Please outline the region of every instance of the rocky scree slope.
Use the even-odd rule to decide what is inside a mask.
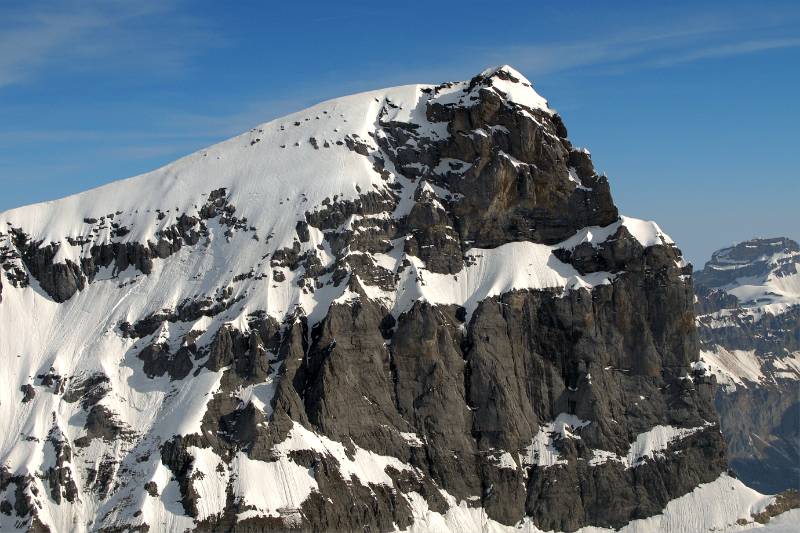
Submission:
[[[606,177],[595,173],[588,151],[571,146],[562,121],[518,71],[500,66],[465,82],[397,87],[336,99],[264,125],[152,172],[67,198],[1,213],[0,388],[0,526],[4,529],[95,531],[272,530],[323,531],[461,530],[510,527],[571,531],[589,525],[616,527],[645,518],[645,530],[706,527],[747,522],[773,502],[726,476],[725,449],[713,404],[714,378],[697,369],[698,347],[690,270],[675,245],[654,223],[619,216]]]
[[[720,414],[731,465],[743,481],[759,490],[772,493],[791,488],[800,490],[800,246],[788,237],[750,240],[716,251],[702,271],[695,273],[697,318],[703,364],[720,383],[715,402]]]

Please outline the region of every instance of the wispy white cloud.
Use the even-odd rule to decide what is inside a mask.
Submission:
[[[67,14],[46,15],[30,17],[23,21],[18,20],[13,29],[4,28],[0,36],[0,86],[16,83],[24,80],[43,65],[51,54],[61,47],[69,45],[71,41],[81,38],[93,29],[102,26],[102,17],[86,13],[83,17]]]
[[[658,59],[652,63],[658,66],[668,66],[691,62],[704,59],[728,57],[771,50],[800,47],[800,38],[765,39],[714,45],[698,48]]]
[[[487,63],[510,63],[533,76],[591,68],[602,70],[605,66],[616,72],[641,68],[667,67],[706,59],[735,56],[777,49],[800,47],[800,36],[796,28],[797,16],[791,15],[784,17],[772,12],[759,15],[689,15],[656,25],[635,26],[614,31],[598,32],[585,38],[560,42],[472,49],[470,55],[470,63],[477,59]]]
[[[148,129],[136,128],[40,128],[0,130],[0,145],[5,149],[15,146],[23,146],[39,143],[49,143],[90,145],[95,149],[100,146],[129,145],[136,147],[130,153],[144,154],[148,152],[172,152],[174,148],[161,147],[199,148],[209,143],[243,133],[249,129],[291,111],[305,107],[314,101],[298,96],[287,98],[276,98],[247,102],[236,102],[237,108],[231,111],[223,109],[206,112],[190,112],[164,107],[152,107],[132,109],[130,113],[140,113],[153,126]]]
[[[201,20],[179,12],[177,0],[139,0],[132,2],[117,0],[86,0],[79,2],[32,2],[13,7],[0,5],[0,87],[29,81],[51,68],[82,71],[98,68],[128,68],[132,66],[144,66],[161,74],[180,71],[194,54],[204,46],[219,44],[220,39],[208,29]]]

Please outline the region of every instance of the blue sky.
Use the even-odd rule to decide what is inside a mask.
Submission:
[[[509,63],[524,73],[563,116],[574,143],[591,149],[597,167],[609,175],[615,200],[625,214],[657,220],[695,263],[702,264],[713,249],[754,236],[785,235],[800,239],[800,167],[797,162],[800,118],[800,3],[796,2],[651,2],[519,2],[461,0],[457,2],[225,2],[169,0],[50,2],[0,2],[0,210],[70,194],[116,179],[141,173],[270,119],[335,96],[392,85],[468,78],[490,65]]]

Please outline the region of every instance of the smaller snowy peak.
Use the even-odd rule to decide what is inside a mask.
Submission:
[[[739,243],[729,247],[723,248],[714,252],[710,261],[706,264],[706,268],[717,270],[727,270],[755,263],[766,263],[774,254],[800,252],[800,246],[797,242],[785,237],[775,238],[757,238]]]
[[[497,67],[491,67],[481,72],[478,76],[492,82],[497,82],[497,80],[521,85],[529,88],[533,90],[533,85],[531,81],[526,78],[523,74],[509,65],[505,64]]]
[[[542,111],[548,114],[553,114],[554,110],[549,107],[547,100],[537,93],[528,79],[518,71],[508,64],[489,68],[483,71],[468,82],[449,84],[437,87],[437,95],[436,102],[445,105],[462,105],[469,106],[471,102],[479,101],[478,93],[482,90],[490,90],[504,99],[507,103],[516,104],[528,109]]]
[[[775,238],[755,238],[714,252],[702,271],[695,273],[695,284],[700,295],[714,297],[728,300],[722,307],[740,306],[750,308],[763,308],[767,312],[778,311],[777,307],[785,307],[800,304],[800,275],[797,270],[800,265],[800,244],[784,236]]]

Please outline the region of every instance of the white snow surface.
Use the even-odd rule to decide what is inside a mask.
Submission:
[[[241,452],[236,456],[233,469],[235,476],[234,493],[246,505],[254,507],[253,512],[247,516],[270,516],[277,517],[287,513],[297,512],[303,502],[312,492],[319,488],[311,470],[294,462],[283,456],[273,463],[249,459],[245,454]],[[220,512],[224,507],[219,507],[215,512]]]
[[[725,385],[745,385],[747,381],[758,383],[764,378],[761,367],[761,362],[753,350],[729,350],[722,346],[716,344],[712,350],[701,350],[700,354],[702,362],[708,366],[708,371],[717,376],[717,380]]]
[[[194,478],[193,485],[199,497],[198,506],[198,520],[204,520],[218,513],[224,508],[226,501],[226,490],[230,476],[226,463],[209,448],[189,447],[187,451],[194,457],[191,476]]]

